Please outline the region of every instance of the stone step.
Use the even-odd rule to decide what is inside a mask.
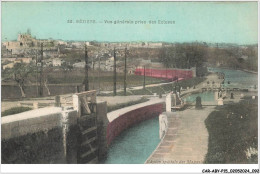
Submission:
[[[84,135],[92,131],[97,129],[97,126],[93,126],[93,127],[87,129],[81,132],[83,135]]]
[[[98,138],[96,137],[92,137],[94,138],[91,138],[83,142],[81,145],[82,146],[88,145],[91,141],[92,142]]]
[[[88,114],[80,116],[80,119],[88,119],[96,117],[96,113],[90,113],[92,114]]]
[[[82,158],[84,158],[90,154],[95,152],[97,149],[98,148],[93,148],[87,152],[84,153],[79,156]]]

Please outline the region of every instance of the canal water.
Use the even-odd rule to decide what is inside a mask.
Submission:
[[[199,96],[200,96],[202,101],[204,101],[208,102],[216,100],[214,99],[215,95],[214,97],[214,92],[210,91],[205,91],[207,92],[199,93],[192,94],[184,98],[184,101],[187,102],[194,102],[196,101],[196,97]]]
[[[235,88],[245,88],[254,89],[256,84],[256,88],[258,85],[258,76],[257,74],[249,73],[244,71],[238,70],[225,69],[219,68],[208,68],[209,71],[214,72],[224,73],[225,75],[225,79],[224,86],[222,87]],[[230,84],[227,83],[230,82]]]
[[[239,70],[234,70],[218,68],[209,68],[207,69],[211,72],[215,72],[224,73],[225,75],[225,79],[223,87],[232,88],[245,88],[254,89],[256,84],[256,88],[258,83],[258,81],[257,83],[258,78],[257,74],[250,73]],[[192,94],[184,98],[184,101],[191,102],[195,102],[197,96],[200,96],[202,101],[210,102],[215,100],[214,97],[214,92],[210,91],[200,93]]]
[[[154,118],[144,121],[124,131],[117,137],[114,140],[110,146],[108,152],[107,159],[102,163],[109,164],[144,164],[147,159],[152,153],[160,142],[159,135],[159,119],[158,117],[154,117]]]

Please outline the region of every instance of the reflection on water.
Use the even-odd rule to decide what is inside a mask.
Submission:
[[[189,102],[194,102],[196,101],[196,97],[199,96],[200,96],[202,101],[207,101],[207,102],[216,100],[214,98],[214,92],[210,91],[205,91],[207,92],[192,94],[190,95],[185,98],[184,97],[184,101]]]
[[[258,79],[257,74],[250,73],[239,70],[234,70],[218,68],[208,68],[209,71],[213,72],[217,72],[224,73],[225,75],[225,82],[223,86],[223,87],[236,88],[254,88],[256,84],[256,87],[258,83]],[[230,82],[230,84],[227,83]]]
[[[155,149],[159,143],[160,142],[159,135],[159,119],[160,118],[156,117],[142,122],[130,128],[123,132],[117,137],[115,139],[112,143],[110,147],[109,147],[107,159],[103,162],[106,164],[143,164]]]

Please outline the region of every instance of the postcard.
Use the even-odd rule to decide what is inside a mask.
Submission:
[[[6,170],[27,171],[27,163],[40,173],[37,164],[50,164],[51,169],[56,164],[63,164],[64,168],[58,171],[70,171],[69,166],[83,167],[92,171],[107,172],[117,170],[112,164],[117,164],[119,171],[167,172],[188,171],[187,166],[192,166],[195,171],[205,173],[259,173],[258,148],[258,1],[227,1],[219,2],[211,1],[205,2],[191,1],[187,2],[173,1],[159,2],[155,1],[23,1],[1,1],[1,163]],[[6,164],[25,164],[23,169],[16,168]],[[134,169],[135,164],[142,164],[140,169]]]

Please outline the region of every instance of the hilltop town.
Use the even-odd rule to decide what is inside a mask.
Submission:
[[[7,68],[13,68],[14,64],[19,62],[28,63],[32,62],[36,63],[37,59],[37,55],[39,57],[41,49],[41,44],[43,44],[43,67],[57,67],[66,66],[72,68],[85,68],[84,55],[84,45],[87,45],[91,64],[94,69],[99,68],[104,71],[113,71],[113,49],[116,48],[117,52],[117,56],[119,60],[118,72],[122,72],[121,64],[120,59],[125,55],[124,50],[125,48],[134,50],[129,54],[130,58],[137,57],[131,66],[129,62],[128,73],[132,74],[137,66],[142,66],[145,64],[150,64],[155,67],[162,68],[162,64],[158,62],[158,52],[157,50],[163,46],[167,46],[167,44],[161,43],[135,42],[127,43],[117,42],[119,43],[105,42],[100,42],[92,41],[88,42],[76,41],[67,41],[47,39],[46,40],[38,39],[32,36],[28,29],[27,33],[22,34],[18,34],[17,41],[10,41],[2,42],[2,51],[1,55],[2,59],[2,69],[4,70]],[[100,67],[92,65],[99,61]],[[155,60],[153,62],[147,58],[152,58]],[[145,50],[140,50],[143,48]]]

